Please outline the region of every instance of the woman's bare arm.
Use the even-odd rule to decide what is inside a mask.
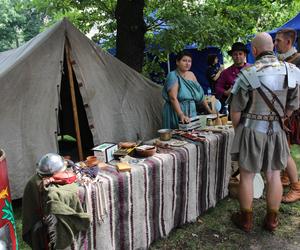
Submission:
[[[186,123],[190,122],[190,118],[184,114],[182,110],[181,109],[179,102],[177,98],[178,92],[178,83],[176,83],[168,92],[169,97],[172,107],[177,114],[179,118],[182,123]]]

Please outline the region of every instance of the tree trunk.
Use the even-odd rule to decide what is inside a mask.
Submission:
[[[116,51],[117,49],[116,57],[132,68],[139,72],[143,71],[142,70],[145,45],[144,35],[146,31],[146,27],[143,16],[143,11],[145,4],[144,0],[118,0],[116,8],[115,15],[117,22],[117,28]]]

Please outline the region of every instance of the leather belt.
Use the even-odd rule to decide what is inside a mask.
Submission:
[[[243,116],[245,118],[256,120],[269,121],[279,121],[280,117],[276,115],[264,115],[249,113],[244,113]]]

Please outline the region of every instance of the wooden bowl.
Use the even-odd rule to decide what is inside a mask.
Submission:
[[[136,146],[137,145],[136,142],[119,142],[118,146],[121,148],[131,148]]]
[[[148,157],[153,156],[156,152],[156,148],[155,146],[147,145],[142,145],[144,146],[140,146],[135,149],[136,151],[137,156],[142,157]]]
[[[96,156],[89,156],[87,157],[85,162],[88,167],[96,166],[100,161],[98,160]]]

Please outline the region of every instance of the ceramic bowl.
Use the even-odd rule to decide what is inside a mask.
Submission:
[[[147,145],[142,145],[144,146],[140,146],[135,149],[136,150],[136,154],[140,157],[148,157],[153,156],[156,152],[156,148],[155,146]]]

